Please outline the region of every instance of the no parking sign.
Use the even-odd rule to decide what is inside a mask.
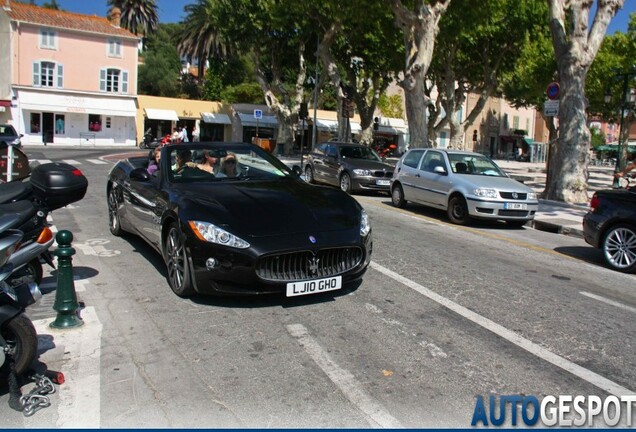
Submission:
[[[556,82],[552,82],[547,86],[546,90],[546,94],[549,100],[558,100],[560,96],[560,87],[558,83]]]

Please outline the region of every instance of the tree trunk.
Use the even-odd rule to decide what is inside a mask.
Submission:
[[[421,147],[430,147],[431,145],[427,138],[427,128],[426,115],[428,103],[425,94],[425,77],[431,62],[436,37],[439,30],[439,20],[448,7],[451,0],[440,0],[432,4],[428,4],[423,0],[416,1],[415,7],[411,10],[404,6],[400,0],[392,0],[391,6],[396,19],[396,24],[403,32],[406,50],[406,62],[403,79],[400,84],[404,90],[407,121],[409,125],[410,143],[410,148]]]
[[[586,123],[586,114],[587,102],[584,89],[587,72],[598,51],[611,19],[623,5],[624,0],[605,0],[597,2],[598,7],[590,30],[588,23],[592,1],[582,1],[548,0],[549,10],[549,24],[559,72],[561,94],[559,108],[559,137],[555,151],[551,152],[549,170],[552,171],[545,190],[545,199],[576,203],[587,202],[587,173],[588,152],[590,145],[590,133]]]

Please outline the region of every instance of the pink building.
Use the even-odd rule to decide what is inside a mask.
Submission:
[[[136,141],[136,93],[139,38],[125,29],[119,27],[119,10],[113,9],[110,20],[104,17],[91,16],[43,8],[33,5],[3,0],[0,14],[0,123],[12,123],[19,133],[25,134],[21,142],[28,144],[111,145],[134,145]]]

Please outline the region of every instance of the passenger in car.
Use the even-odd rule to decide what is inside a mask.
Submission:
[[[228,152],[221,165],[221,169],[217,175],[219,177],[237,177],[239,174],[237,158],[235,154],[236,153]]]
[[[468,167],[466,163],[462,162],[458,162],[456,164],[455,163],[456,173],[463,174],[469,173],[468,172]]]
[[[161,154],[161,147],[156,147],[153,151],[153,157],[150,161],[147,170],[150,175],[152,175],[159,169]]]
[[[203,150],[203,159],[202,163],[195,164],[196,168],[200,169],[212,174],[216,174],[219,171],[218,160],[209,150]]]

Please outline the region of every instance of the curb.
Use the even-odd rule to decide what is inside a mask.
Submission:
[[[583,239],[584,239],[584,233],[582,229],[572,227],[554,223],[547,221],[534,219],[530,224],[534,229],[546,232],[561,234]]]

